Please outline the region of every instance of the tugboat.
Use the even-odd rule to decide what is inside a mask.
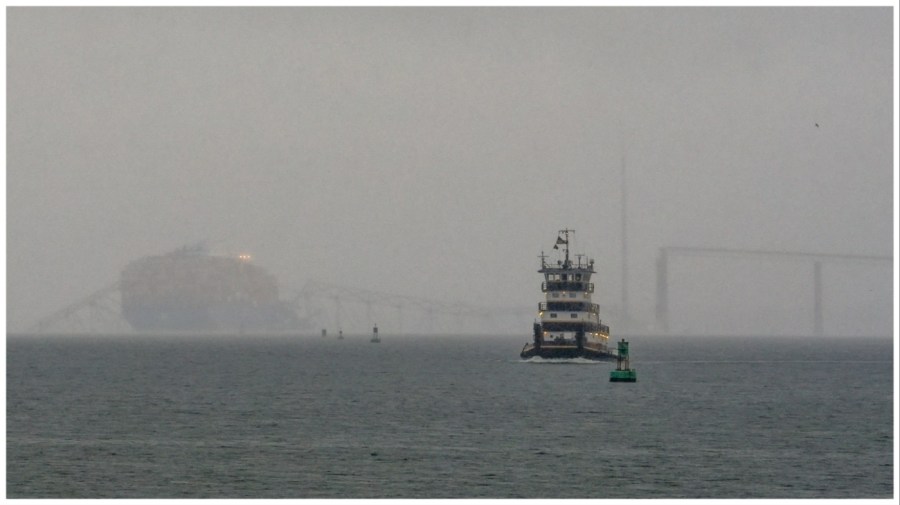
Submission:
[[[574,230],[564,229],[559,232],[554,248],[558,250],[562,246],[563,258],[554,265],[547,262],[547,256],[541,253],[541,268],[538,272],[545,276],[541,291],[546,294],[546,300],[539,303],[538,312],[539,321],[535,321],[533,328],[533,341],[525,344],[520,354],[523,359],[538,357],[546,359],[559,359],[584,358],[594,360],[615,361],[618,357],[609,347],[609,327],[603,324],[599,317],[599,306],[590,300],[595,287],[590,276],[595,273],[593,260],[582,254],[575,255],[578,261],[572,262],[569,254],[570,234],[574,235]]]

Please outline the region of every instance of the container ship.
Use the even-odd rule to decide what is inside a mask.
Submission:
[[[609,348],[610,328],[603,324],[599,316],[599,306],[593,303],[591,298],[595,288],[590,276],[595,273],[593,260],[582,254],[576,255],[577,261],[570,259],[569,246],[574,230],[565,229],[559,231],[554,249],[562,248],[563,257],[554,264],[547,262],[547,256],[542,253],[540,273],[545,277],[541,287],[546,299],[538,304],[538,317],[533,326],[533,339],[523,347],[520,356],[524,359],[536,357],[547,359],[561,359],[580,358],[615,361],[618,356]]]
[[[298,329],[304,326],[291,303],[280,300],[276,279],[262,268],[253,264],[249,255],[240,255],[236,257],[210,255],[203,246],[183,248],[163,255],[145,257],[129,263],[121,274],[120,284],[123,317],[138,332],[242,333],[280,332]]]

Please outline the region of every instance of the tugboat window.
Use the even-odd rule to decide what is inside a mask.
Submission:
[[[557,318],[557,314],[555,313],[551,313],[550,316],[552,318]]]

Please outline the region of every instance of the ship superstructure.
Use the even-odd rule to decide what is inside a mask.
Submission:
[[[578,254],[575,261],[570,258],[569,245],[575,230],[565,229],[559,232],[554,248],[561,251],[562,257],[554,264],[547,262],[547,256],[541,254],[541,268],[538,272],[545,276],[541,288],[545,298],[538,306],[538,317],[533,326],[533,339],[521,351],[521,358],[541,357],[546,358],[584,358],[602,360],[615,360],[616,356],[609,348],[610,327],[603,324],[600,318],[598,305],[591,301],[595,285],[591,282],[594,272],[594,261],[582,254]]]
[[[163,331],[207,333],[234,333],[280,331],[295,329],[302,323],[291,305],[280,300],[276,280],[262,268],[253,264],[249,255],[242,254],[235,257],[210,255],[203,246],[181,248],[167,254],[146,257],[129,263],[121,274],[122,314],[136,331]]]

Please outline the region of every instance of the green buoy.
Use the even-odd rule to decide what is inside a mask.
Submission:
[[[610,382],[636,382],[636,371],[630,368],[628,349],[628,343],[623,339],[618,344],[617,369],[610,372]]]

